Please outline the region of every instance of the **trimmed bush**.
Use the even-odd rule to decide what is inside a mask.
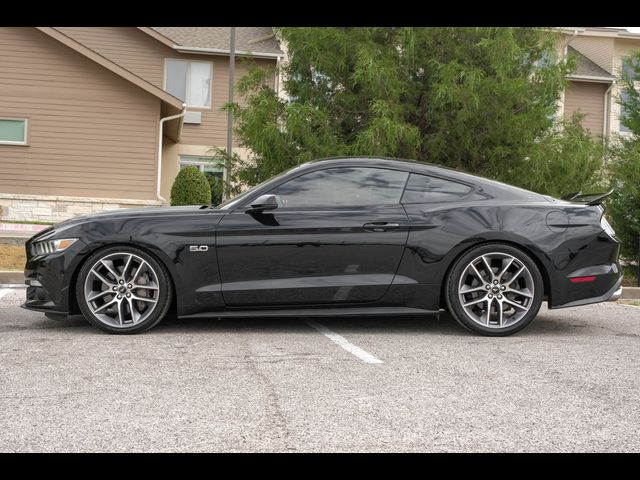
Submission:
[[[205,175],[195,166],[190,166],[181,170],[176,177],[171,190],[170,201],[171,206],[190,205],[196,205],[211,204],[211,188]]]

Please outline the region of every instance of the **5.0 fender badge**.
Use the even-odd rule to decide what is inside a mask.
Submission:
[[[192,252],[204,252],[208,251],[209,247],[206,245],[193,245],[189,246],[189,251]]]

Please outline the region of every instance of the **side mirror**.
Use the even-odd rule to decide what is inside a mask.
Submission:
[[[266,194],[259,197],[252,202],[250,208],[245,211],[248,213],[261,213],[265,211],[269,211],[278,208],[278,204],[277,202],[276,195],[272,194]]]

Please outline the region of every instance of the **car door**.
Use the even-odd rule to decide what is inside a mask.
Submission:
[[[398,268],[408,236],[408,219],[400,201],[408,176],[406,171],[358,166],[348,167],[341,166],[308,171],[273,188],[269,193],[276,195],[278,208],[262,213],[247,213],[247,206],[237,208],[222,219],[216,234],[216,241],[223,299],[229,306],[288,305],[313,305],[372,302],[382,297],[389,287]]]

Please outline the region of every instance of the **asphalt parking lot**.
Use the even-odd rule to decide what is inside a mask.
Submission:
[[[444,314],[441,318],[399,318],[243,320],[167,320],[150,332],[134,336],[103,335],[80,318],[57,322],[19,308],[24,289],[0,290],[0,452],[31,451],[453,451],[640,451],[640,307],[611,304],[542,312],[532,325],[518,335],[506,338],[484,338],[469,333]]]

